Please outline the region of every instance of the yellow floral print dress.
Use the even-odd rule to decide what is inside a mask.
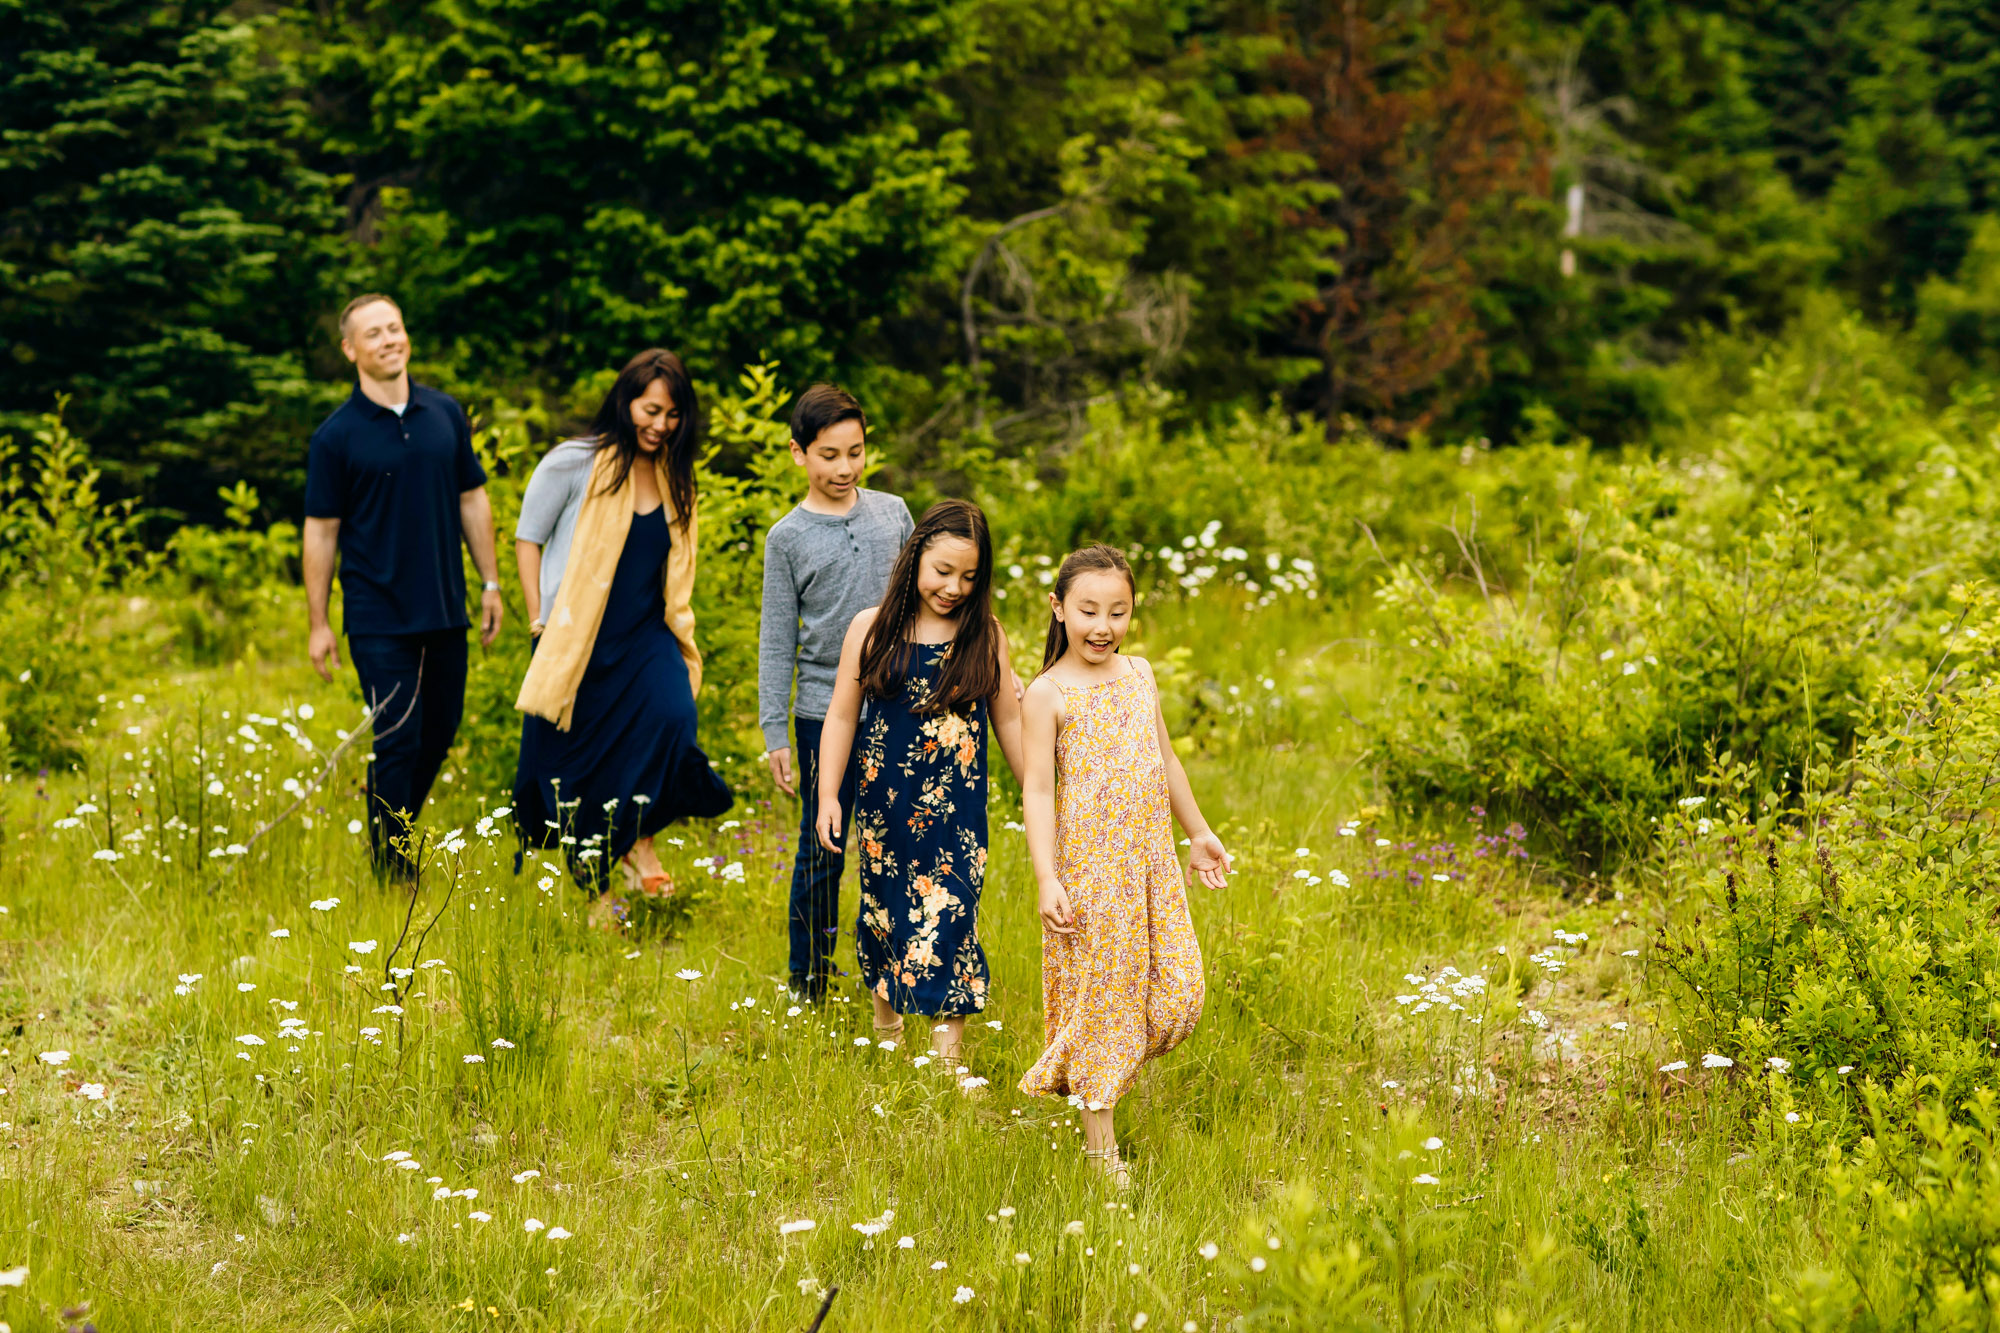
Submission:
[[[1125,675],[1092,687],[1063,689],[1065,720],[1057,740],[1056,868],[1075,914],[1076,934],[1066,936],[1044,928],[1043,995],[1046,1050],[1018,1084],[1027,1095],[1073,1095],[1108,1108],[1132,1088],[1144,1063],[1173,1049],[1195,1029],[1205,1000],[1204,973],[1173,836],[1165,763],[1158,741],[1155,691],[1147,675],[1129,663]]]
[[[860,852],[860,908],[855,941],[861,974],[867,987],[902,1013],[960,1016],[984,1009],[989,975],[977,931],[977,913],[987,859],[986,703],[979,699],[960,712],[925,713],[949,644],[914,645],[902,690],[895,697],[870,700],[856,755],[855,842]]]

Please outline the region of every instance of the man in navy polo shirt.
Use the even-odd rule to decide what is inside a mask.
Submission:
[[[450,396],[409,380],[410,345],[399,308],[388,297],[373,293],[351,300],[340,316],[341,349],[359,373],[356,391],[313,434],[309,448],[303,559],[310,627],[309,655],[323,678],[331,681],[339,646],[327,612],[337,551],[350,654],[370,706],[380,704],[368,784],[369,829],[377,866],[402,876],[414,871],[407,855],[396,844],[420,813],[461,720],[467,671],[467,610],[460,542],[468,547],[484,582],[481,603],[481,646],[491,645],[503,620],[491,510],[466,415]]]

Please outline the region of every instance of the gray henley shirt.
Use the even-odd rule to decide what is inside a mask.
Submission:
[[[842,643],[854,616],[881,603],[895,559],[915,527],[907,504],[898,496],[857,487],[855,504],[846,515],[825,515],[796,507],[772,526],[766,536],[759,658],[759,723],[769,749],[791,747],[787,704],[799,718],[822,720],[830,706]],[[796,673],[796,703],[790,700]]]

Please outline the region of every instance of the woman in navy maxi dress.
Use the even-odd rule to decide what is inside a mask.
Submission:
[[[621,860],[638,841],[685,817],[712,817],[727,811],[734,798],[696,743],[696,709],[681,647],[665,620],[664,572],[672,539],[664,505],[632,518],[567,733],[536,715],[525,716],[514,795],[516,822],[530,843],[561,846],[574,878],[594,896],[604,890],[609,866]]]

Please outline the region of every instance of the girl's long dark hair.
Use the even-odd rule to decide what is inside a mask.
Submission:
[[[862,644],[859,669],[864,694],[872,698],[891,698],[902,690],[911,649],[907,635],[919,612],[918,576],[923,553],[940,537],[958,537],[974,543],[979,559],[972,591],[955,612],[956,631],[929,702],[920,711],[933,714],[964,709],[976,700],[989,698],[1002,686],[999,665],[999,625],[991,610],[992,557],[990,536],[983,513],[976,505],[959,499],[937,502],[924,513],[895,561],[883,600]]]
[[[1136,598],[1136,581],[1126,558],[1119,549],[1100,543],[1073,552],[1061,563],[1052,593],[1058,603],[1064,598],[1077,577],[1092,572],[1116,572],[1124,577]],[[1065,626],[1052,609],[1041,672],[1046,672],[1067,652],[1068,638]]]
[[[624,365],[593,419],[589,435],[598,449],[616,449],[617,467],[608,489],[615,490],[623,486],[639,453],[637,430],[632,421],[631,406],[654,381],[665,381],[670,398],[681,414],[680,426],[663,442],[669,485],[668,499],[679,523],[684,527],[692,520],[696,502],[694,467],[699,431],[698,403],[691,380],[680,358],[668,349],[652,348],[635,355]]]

